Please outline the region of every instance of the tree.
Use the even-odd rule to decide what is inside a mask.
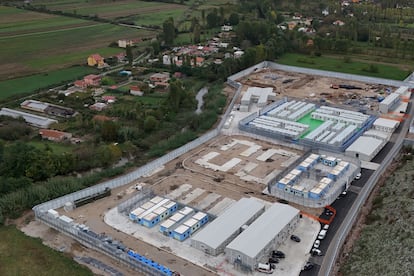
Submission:
[[[133,58],[132,47],[130,45],[127,45],[126,48],[126,56],[129,64],[131,67],[133,62]]]
[[[145,131],[150,132],[154,130],[158,127],[158,123],[159,123],[157,119],[153,116],[147,116],[145,119],[144,123],[144,127]]]
[[[238,25],[239,23],[239,15],[236,13],[231,13],[231,15],[229,17],[229,24],[233,26]]]
[[[172,17],[171,17],[164,21],[163,26],[163,38],[166,45],[172,45],[173,42],[176,35],[175,30],[174,21]]]
[[[200,43],[201,40],[200,39],[201,28],[198,22],[194,25],[194,27],[193,31],[194,43]]]
[[[101,136],[104,141],[117,141],[118,133],[118,127],[115,122],[109,121],[104,121],[101,128]]]

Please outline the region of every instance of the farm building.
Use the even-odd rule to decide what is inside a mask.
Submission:
[[[33,126],[43,128],[48,128],[51,124],[56,123],[59,121],[53,119],[49,119],[49,118],[36,115],[29,113],[19,111],[7,108],[2,108],[0,111],[0,115],[9,116],[15,118],[19,118],[19,117],[23,118],[26,122],[27,123]]]
[[[49,105],[46,103],[34,100],[24,100],[20,105],[22,108],[38,112],[44,113],[46,109]]]
[[[378,153],[384,146],[387,142],[388,141],[380,139],[373,137],[365,136],[361,136],[352,144],[345,150],[345,155],[355,157],[363,161],[371,161]]]
[[[278,248],[289,236],[294,230],[299,220],[299,210],[290,206],[285,204],[275,203],[259,217],[245,230],[225,248],[226,257],[230,263],[235,263],[249,268],[254,269],[264,256],[268,255],[270,251]]]
[[[70,133],[54,130],[44,129],[40,129],[39,132],[40,136],[41,134],[42,139],[46,139],[50,141],[59,142],[72,138],[72,134]]]
[[[240,233],[243,226],[251,224],[264,210],[264,205],[257,200],[252,198],[242,198],[223,213],[198,233],[191,238],[191,246],[211,255],[217,255],[223,252],[226,245],[229,243]]]
[[[400,94],[396,93],[392,93],[386,97],[379,105],[379,112],[385,114],[389,112],[396,106],[397,106],[400,101]]]

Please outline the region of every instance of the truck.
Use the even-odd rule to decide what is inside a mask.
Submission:
[[[274,270],[271,265],[272,264],[266,263],[267,264],[259,263],[258,264],[258,265],[256,269],[257,271],[268,274],[272,274]]]

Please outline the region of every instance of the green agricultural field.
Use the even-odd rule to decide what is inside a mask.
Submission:
[[[12,226],[2,226],[0,229],[0,234],[2,241],[0,244],[0,275],[5,276],[28,275],[40,275],[44,276],[67,275],[75,275],[79,276],[94,275],[91,271],[75,262],[69,257],[50,248],[42,244],[41,240],[28,237],[14,227]]]
[[[107,23],[102,23],[39,13],[21,10],[9,7],[0,7],[0,24],[8,26],[0,28],[0,59],[2,63],[0,70],[0,80],[9,79],[40,72],[44,72],[67,67],[74,64],[85,64],[88,56],[93,53],[98,53],[105,57],[122,52],[122,49],[108,47],[111,43],[123,38],[133,39],[155,35],[153,32],[118,26]]]
[[[153,20],[148,19],[144,23],[137,21],[141,24],[152,24],[156,25],[163,22],[170,14],[176,14],[177,11],[183,11],[189,8],[188,6],[171,3],[154,2],[136,1],[132,0],[108,1],[70,0],[72,1],[62,0],[53,1],[47,0],[35,1],[35,6],[43,6],[51,10],[89,16],[95,15],[101,18],[112,19],[116,19],[123,18],[135,15],[148,16]]]
[[[9,80],[0,81],[0,100],[5,99],[12,96],[20,94],[25,94],[30,93],[36,90],[55,85],[59,84],[63,82],[75,80],[87,74],[94,73],[97,71],[95,68],[83,66],[84,67],[78,66],[74,67],[70,67],[65,69],[56,70],[48,73],[36,74],[31,76],[18,78]]]
[[[278,63],[283,64],[295,66],[311,68],[323,70],[340,72],[361,75],[383,78],[399,80],[403,80],[408,76],[410,72],[402,70],[397,67],[389,65],[379,64],[371,64],[376,68],[378,72],[373,72],[370,69],[370,63],[366,63],[354,61],[345,62],[345,58],[322,57],[315,57],[306,55],[296,54],[286,54],[277,60]]]

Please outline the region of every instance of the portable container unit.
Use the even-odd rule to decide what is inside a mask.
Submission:
[[[140,206],[142,209],[147,210],[151,208],[156,204],[154,203],[151,202],[151,201],[147,201],[149,202],[146,202]]]
[[[134,210],[129,213],[129,217],[132,221],[136,221],[138,220],[138,216],[144,212],[145,212],[145,209],[144,209],[140,207],[138,207],[138,208]]]
[[[282,189],[283,189],[289,184],[289,180],[285,177],[284,177],[278,181],[277,184],[277,188]]]
[[[177,225],[177,222],[173,220],[171,220],[171,217],[160,224],[160,226],[159,231],[165,234],[166,235],[170,235],[169,229],[170,230],[176,223]]]
[[[53,209],[49,209],[47,212],[48,215],[53,218],[57,219],[59,217],[59,213]]]
[[[159,215],[156,214],[152,212],[146,215],[141,219],[141,223],[142,225],[147,227],[150,228],[156,225],[160,220],[160,219]]]
[[[156,196],[154,197],[149,201],[155,204],[157,204],[161,202],[163,199],[164,201],[164,198],[159,196]]]
[[[194,212],[194,209],[187,206],[185,206],[185,207],[179,210],[178,212],[184,215],[188,215]]]
[[[199,211],[199,216],[196,218],[198,218],[200,223],[200,227],[206,224],[209,220],[209,216],[207,214],[200,212]]]
[[[72,224],[73,223],[73,219],[70,218],[64,215],[63,215],[59,217],[60,220],[68,224]]]
[[[309,170],[310,170],[311,166],[311,163],[310,163],[305,160],[306,161],[302,161],[298,166],[297,169],[302,171],[305,172]]]
[[[183,225],[181,225],[174,229],[172,233],[172,237],[177,240],[182,241],[188,238],[189,237],[191,232],[191,228],[189,226]]]
[[[153,213],[159,216],[160,220],[161,221],[168,217],[169,213],[169,209],[166,208],[162,206],[158,208],[153,211]]]
[[[168,211],[168,215],[172,214],[177,211],[178,205],[177,203],[173,201],[170,201],[166,203],[162,206],[165,207]]]
[[[337,165],[337,159],[335,157],[329,156],[331,157],[324,157],[322,160],[322,164],[328,166],[333,167]]]

